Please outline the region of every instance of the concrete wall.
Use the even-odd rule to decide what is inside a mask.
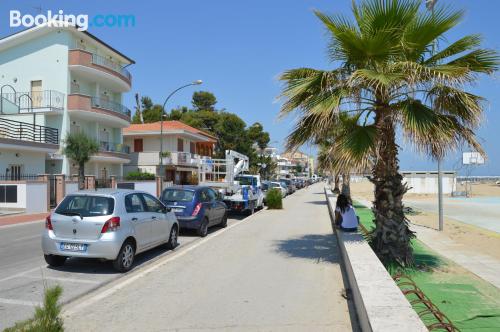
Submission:
[[[45,173],[45,159],[46,153],[44,152],[18,151],[9,149],[8,150],[1,148],[0,151],[0,174],[6,174],[6,169],[11,165],[22,165],[22,173],[27,174],[31,174],[36,175]]]
[[[403,176],[403,183],[407,183],[407,185],[412,188],[407,193],[418,194],[438,194],[438,177],[436,172],[402,172]],[[456,174],[453,172],[443,172],[442,182],[443,184],[443,194],[450,194],[456,190]]]
[[[71,181],[67,181],[66,184],[65,188],[66,190],[65,194],[67,195],[75,192],[78,191],[78,182]]]
[[[25,213],[38,213],[47,212],[48,187],[46,182],[18,181],[20,182],[0,182],[0,184],[15,185],[17,186],[17,203],[0,203],[0,208],[15,209],[25,209]]]

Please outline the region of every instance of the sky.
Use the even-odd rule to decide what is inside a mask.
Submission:
[[[237,114],[249,124],[259,121],[271,135],[271,144],[280,147],[293,125],[294,116],[278,119],[280,104],[277,99],[281,86],[276,77],[285,70],[298,67],[311,67],[321,69],[334,69],[328,59],[326,49],[328,40],[323,27],[313,13],[314,9],[329,13],[343,13],[350,16],[351,0],[256,0],[248,1],[222,0],[143,1],[120,0],[91,0],[79,1],[57,0],[50,1],[22,0],[1,0],[0,5],[0,37],[20,30],[9,26],[9,10],[19,10],[23,14],[45,13],[49,10],[75,14],[87,14],[91,17],[100,14],[130,14],[135,16],[135,27],[91,27],[89,31],[137,62],[128,68],[133,76],[133,88],[124,98],[124,104],[133,110],[135,93],[149,96],[157,103],[161,103],[172,90],[194,80],[201,79],[205,83],[196,89],[210,91],[216,95],[218,102],[217,107]],[[499,123],[500,85],[498,75],[492,78],[483,78],[469,90],[488,99],[483,124],[477,133],[488,155],[485,165],[474,168],[472,175],[500,175]],[[439,4],[449,5],[466,11],[465,17],[458,27],[448,33],[447,38],[452,41],[466,34],[481,33],[484,38],[483,46],[499,50],[500,40],[498,17],[500,10],[500,1],[482,0],[439,0]],[[436,170],[436,163],[425,156],[415,153],[411,145],[399,140],[401,170]],[[181,91],[170,100],[167,109],[179,106],[190,106],[190,99],[194,89],[188,88]],[[461,162],[462,151],[450,152],[444,162],[444,169],[464,172]],[[315,147],[303,147],[303,153],[315,152]]]

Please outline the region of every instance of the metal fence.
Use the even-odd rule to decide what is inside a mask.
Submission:
[[[122,144],[123,143],[113,143],[109,142],[101,141],[99,146],[100,150],[100,151],[109,152],[116,152],[128,154],[130,153],[130,147]]]
[[[95,107],[104,109],[108,110],[125,115],[129,118],[131,116],[131,112],[128,108],[123,105],[122,104],[107,100],[108,99],[97,97],[93,97],[91,98],[92,102],[92,107]]]
[[[20,92],[2,93],[1,96],[4,100],[0,101],[0,113],[4,112],[3,111],[3,101],[5,100],[16,105],[18,106],[19,110],[27,110],[44,108],[55,109],[59,110],[64,109],[64,104],[65,94],[61,92],[53,90],[42,90],[44,91]]]
[[[12,139],[29,141],[41,143],[59,144],[59,140],[58,129],[49,127],[16,121],[2,118],[0,118],[0,138],[5,138]]]
[[[118,63],[111,60],[102,56],[92,53],[92,63],[107,68],[116,72],[127,78],[130,82],[131,78],[131,75],[129,71]]]
[[[39,175],[35,174],[18,174],[14,173],[8,172],[4,174],[0,174],[0,181],[20,181],[31,180],[29,181],[39,180]]]

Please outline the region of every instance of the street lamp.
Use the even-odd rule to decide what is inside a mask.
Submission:
[[[163,121],[165,114],[165,107],[169,99],[177,92],[182,89],[187,87],[196,85],[200,85],[203,83],[202,80],[197,80],[182,86],[176,89],[169,94],[165,100],[162,107],[161,121],[160,146],[160,174],[163,174]]]

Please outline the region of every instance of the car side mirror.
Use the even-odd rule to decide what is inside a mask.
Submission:
[[[173,210],[169,207],[166,207],[165,209],[166,213],[170,212]]]

